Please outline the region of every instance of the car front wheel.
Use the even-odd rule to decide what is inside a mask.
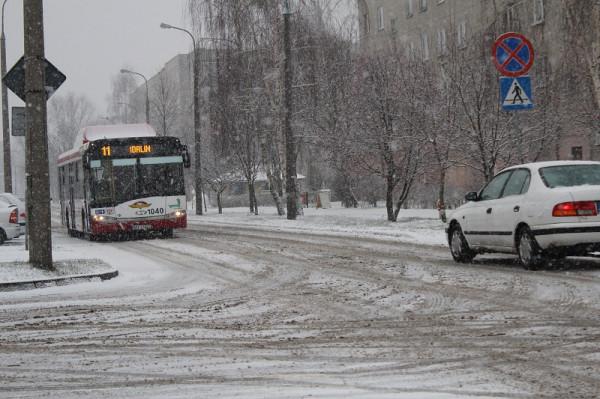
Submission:
[[[451,253],[453,257],[456,262],[466,263],[471,262],[475,255],[475,253],[470,249],[461,228],[458,224],[454,224],[451,228],[449,236],[450,238],[450,247]]]
[[[534,237],[531,231],[528,227],[524,227],[519,230],[518,239],[518,254],[520,263],[525,269],[532,270],[537,270],[545,264],[545,258],[543,255],[542,251]]]

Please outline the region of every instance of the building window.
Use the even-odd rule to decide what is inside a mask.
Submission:
[[[460,49],[466,47],[466,20],[463,20],[465,21],[461,21],[458,25],[457,34],[457,45]]]
[[[429,48],[428,37],[427,33],[422,33],[421,36],[421,48],[423,59],[424,60],[428,60],[429,58]]]
[[[413,11],[414,13],[413,6],[413,0],[406,0],[406,12],[407,18],[413,16]]]
[[[583,159],[583,155],[582,148],[581,146],[573,146],[575,147],[571,147],[571,159],[574,160],[581,160]]]
[[[443,55],[447,53],[446,36],[446,31],[444,28],[440,28],[442,29],[438,30],[437,37],[437,45],[438,55]]]
[[[364,13],[366,14],[363,14],[363,18],[364,34],[367,35],[370,33],[370,29],[369,18],[368,13]]]
[[[420,12],[425,12],[427,9],[427,0],[419,0],[420,10]]]
[[[544,20],[544,0],[533,0],[533,23],[534,25],[542,23]]]
[[[379,7],[378,10],[378,30],[382,31],[385,27],[384,22],[384,11],[383,7]]]
[[[506,27],[509,29],[513,29],[517,27],[518,21],[518,14],[517,5],[513,5],[511,6],[507,6],[506,11]]]
[[[397,32],[397,20],[396,18],[392,18],[390,21],[390,30],[392,34],[396,34]]]

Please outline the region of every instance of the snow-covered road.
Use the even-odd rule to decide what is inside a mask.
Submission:
[[[384,233],[363,237],[316,229],[295,231],[272,225],[263,226],[218,221],[194,222],[187,231],[179,232],[175,239],[101,243],[74,242],[120,263],[121,276],[113,281],[14,293],[0,293],[0,397],[126,397],[163,398],[167,397],[278,398],[320,397],[337,398],[417,398],[596,397],[600,389],[600,266],[595,260],[567,260],[557,269],[539,272],[524,272],[511,257],[481,257],[472,265],[455,265],[445,247],[398,241]]]

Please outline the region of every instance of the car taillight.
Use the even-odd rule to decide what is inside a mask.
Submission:
[[[14,223],[14,224],[18,223],[18,214],[17,209],[14,209],[11,213],[9,219],[9,223]]]
[[[567,202],[558,204],[554,206],[552,214],[554,217],[585,216],[597,216],[597,211],[596,202],[592,201],[579,201],[577,202]]]

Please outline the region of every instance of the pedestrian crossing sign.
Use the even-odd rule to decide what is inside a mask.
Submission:
[[[500,101],[504,110],[514,110],[531,109],[534,107],[533,103],[531,85],[531,78],[528,76],[524,76],[520,77],[500,77]]]

